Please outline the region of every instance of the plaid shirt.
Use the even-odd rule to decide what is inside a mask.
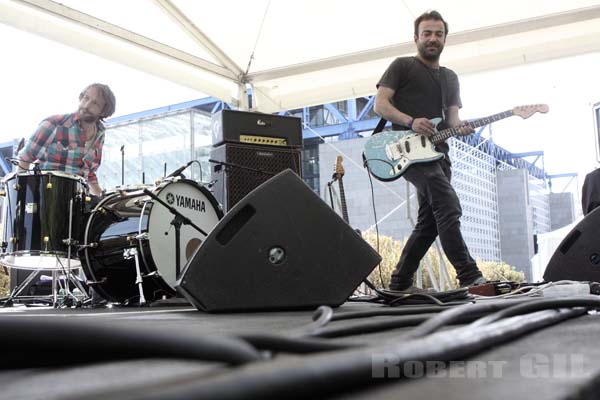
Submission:
[[[102,151],[105,129],[102,123],[98,123],[96,137],[86,153],[85,141],[85,134],[81,131],[77,122],[79,118],[76,113],[52,116],[42,121],[18,155],[21,160],[28,162],[40,161],[40,168],[46,170],[61,170],[71,174],[83,176],[90,183],[97,183],[96,172],[101,163]]]

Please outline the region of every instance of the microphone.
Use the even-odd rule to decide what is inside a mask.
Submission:
[[[15,166],[18,166],[19,164],[19,163],[18,159],[10,157],[5,157],[5,160]]]
[[[194,161],[192,161],[194,160],[190,161],[186,164],[184,166],[180,167],[174,171],[170,174],[166,176],[166,178],[173,177],[180,175],[183,171],[184,170],[190,166]]]
[[[25,144],[25,138],[21,138],[20,142],[19,142],[16,150],[16,154],[17,154],[21,151]]]

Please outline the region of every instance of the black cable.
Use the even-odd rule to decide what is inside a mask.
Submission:
[[[551,298],[531,301],[516,305],[514,307],[506,308],[493,314],[483,318],[470,326],[474,328],[482,326],[496,321],[500,319],[537,311],[551,308],[576,307],[585,307],[589,308],[600,309],[600,297],[593,295],[581,296],[565,298]]]
[[[396,307],[392,308],[384,307],[376,310],[336,313],[331,317],[330,321],[337,321],[353,319],[367,318],[377,316],[393,316],[417,314],[430,313],[440,313],[453,308],[456,306],[432,306],[426,305],[424,306],[414,306]]]
[[[471,302],[471,296],[466,287],[444,292],[418,293],[411,293],[399,291],[393,291],[378,289],[369,281],[367,280],[364,281],[380,298],[381,302],[390,306],[422,304],[452,305],[456,305],[463,304],[467,301]],[[415,301],[415,297],[422,297],[427,300]],[[458,303],[451,303],[454,301],[461,301]]]
[[[262,359],[260,354],[247,343],[240,339],[215,335],[211,336],[190,335],[180,331],[175,335],[170,331],[157,329],[150,331],[89,322],[73,321],[62,318],[36,316],[32,318],[12,316],[0,316],[0,343],[11,343],[3,349],[0,361],[0,369],[30,368],[79,364],[94,362],[149,358],[174,358],[221,362],[233,365],[238,365]],[[40,341],[40,331],[45,337]]]
[[[389,160],[383,159],[372,158],[370,159],[364,159],[364,164],[368,171],[370,172],[370,167],[369,165],[371,161],[379,161],[387,164],[393,169],[397,168],[395,166],[395,165],[388,161]]]
[[[300,354],[314,353],[319,352],[340,350],[365,346],[363,344],[335,343],[306,338],[288,338],[283,336],[263,334],[248,334],[236,336],[244,340],[256,348],[262,350],[276,351],[280,352]]]
[[[469,315],[478,316],[487,315],[491,312],[495,312],[521,303],[525,301],[531,301],[528,299],[523,299],[521,300],[507,300],[493,303],[471,304],[467,304],[444,310],[440,314],[436,315],[406,334],[406,337],[411,337],[418,338],[430,334],[447,325],[452,324],[459,320],[464,318],[464,315]]]
[[[398,378],[386,373],[390,365],[397,366],[400,372],[406,363],[423,362],[434,360],[443,362],[461,360],[480,352],[528,333],[580,315],[583,310],[548,310],[531,315],[521,316],[514,320],[504,320],[489,324],[477,330],[459,328],[453,331],[452,340],[441,339],[445,332],[410,341],[398,341],[377,346],[295,358],[288,358],[237,369],[225,375],[220,374],[206,378],[206,373],[186,377],[185,381],[180,378],[156,385],[151,388],[142,387],[119,398],[140,399],[236,399],[259,398],[323,398],[329,395],[344,393],[372,384],[385,382],[385,378]]]
[[[365,164],[367,171],[367,173],[369,180],[372,202],[373,213],[374,217],[375,224],[377,253],[381,254],[380,253],[380,245],[379,228],[377,215],[375,202],[374,187],[372,179],[371,174],[370,168],[368,166],[368,162],[365,158]],[[377,266],[382,288],[385,288],[381,267],[381,261]],[[364,281],[371,283],[367,280]],[[370,284],[374,287],[374,285]]]
[[[385,320],[373,321],[358,323],[349,326],[326,328],[319,328],[310,333],[310,337],[329,338],[337,338],[346,336],[359,335],[370,333],[379,332],[391,329],[401,328],[419,325],[431,317],[432,314],[419,314],[417,315],[405,315],[392,318],[386,318]]]
[[[423,304],[436,304],[440,306],[455,306],[467,304],[472,302],[470,295],[462,293],[451,293],[447,295],[440,296],[447,292],[433,292],[431,293],[410,293],[389,302],[389,306],[399,306]]]

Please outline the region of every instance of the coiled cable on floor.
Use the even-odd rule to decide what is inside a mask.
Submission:
[[[164,329],[141,330],[128,327],[110,326],[92,321],[74,321],[61,318],[40,316],[30,317],[12,315],[0,317],[0,342],[10,344],[3,347],[0,363],[0,369],[21,368],[83,364],[94,362],[149,358],[173,358],[199,360],[237,365],[262,359],[259,352],[246,342],[240,339],[231,337],[186,334],[181,332],[174,333]]]

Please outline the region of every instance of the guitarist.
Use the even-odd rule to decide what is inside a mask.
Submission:
[[[414,20],[414,39],[418,52],[416,57],[403,57],[395,59],[385,72],[377,85],[378,89],[375,100],[375,112],[383,118],[392,122],[393,130],[408,130],[429,136],[435,133],[435,125],[429,120],[438,117],[443,118],[448,127],[459,128],[460,135],[467,135],[474,132],[473,128],[459,119],[459,109],[461,105],[458,77],[452,70],[440,66],[439,60],[448,32],[448,25],[437,11],[428,11]],[[412,291],[413,277],[421,260],[438,235],[445,253],[455,269],[461,286],[469,286],[486,282],[469,252],[460,230],[460,219],[462,212],[458,197],[451,184],[451,170],[448,156],[449,146],[445,142],[437,146],[437,150],[446,153],[446,157],[437,161],[412,165],[403,176],[417,188],[419,206],[417,223],[405,246],[391,279],[390,290]]]

